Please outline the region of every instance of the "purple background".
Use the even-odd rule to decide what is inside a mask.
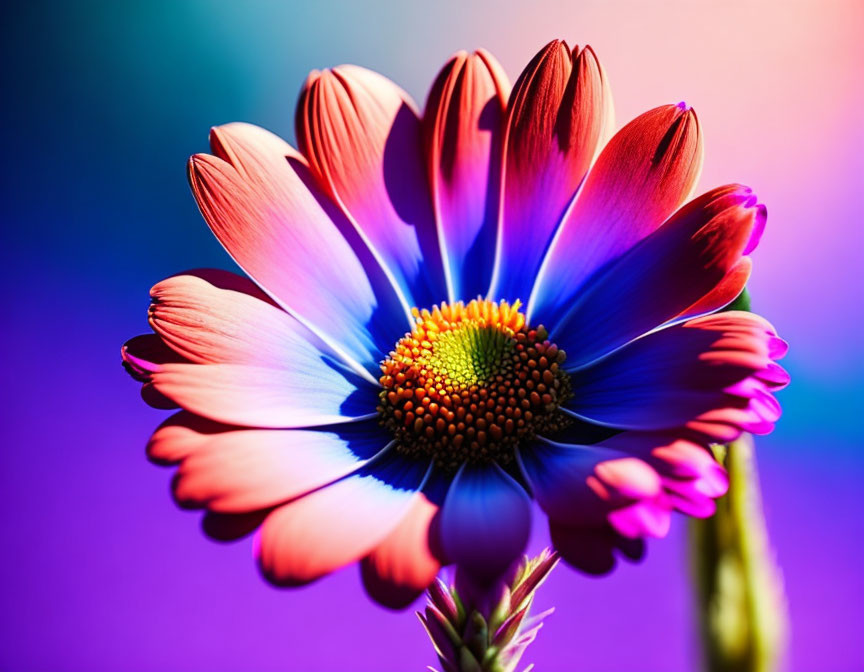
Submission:
[[[707,139],[702,188],[734,180],[751,184],[769,208],[769,228],[755,257],[754,307],[771,319],[793,346],[786,363],[795,382],[781,397],[786,413],[775,434],[758,442],[769,529],[784,573],[792,621],[790,670],[822,672],[864,670],[863,494],[862,385],[864,150],[861,29],[864,5],[856,1],[823,3],[806,3],[478,3],[230,3],[226,2],[24,3],[3,15],[2,196],[2,365],[0,445],[0,670],[418,670],[435,661],[413,614],[386,612],[364,597],[354,566],[303,590],[279,591],[263,583],[252,564],[249,540],[222,546],[203,537],[197,514],[178,511],[168,495],[169,472],[146,463],[142,445],[163,414],[146,407],[119,365],[119,345],[146,328],[147,291],[155,281],[184,268],[231,265],[198,216],[183,175],[186,156],[205,149],[208,126],[234,120],[253,121],[291,138],[296,93],[309,69],[352,61],[386,73],[422,102],[433,75],[453,50],[486,46],[499,57],[512,78],[539,47],[554,36],[595,46],[613,84],[619,125],[648,107],[685,98],[698,109]],[[647,560],[599,581],[559,568],[541,593],[540,605],[558,607],[527,657],[540,672],[560,670],[693,670],[696,654],[683,522],[678,520],[669,539],[651,544]],[[544,543],[540,523],[534,545]]]

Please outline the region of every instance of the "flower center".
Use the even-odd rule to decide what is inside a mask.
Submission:
[[[569,376],[561,369],[566,354],[547,339],[549,333],[541,326],[531,330],[519,310],[519,301],[513,303],[474,300],[466,305],[461,302],[420,311],[413,309],[416,324],[382,363],[380,402],[377,409],[383,425],[393,432],[398,450],[408,455],[432,457],[440,468],[454,470],[465,462],[486,462],[494,460],[506,465],[513,459],[514,449],[523,441],[529,441],[538,433],[554,433],[569,423],[569,418],[558,407],[571,396]]]

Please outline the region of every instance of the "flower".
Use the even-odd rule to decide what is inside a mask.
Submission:
[[[728,480],[707,447],[748,432],[768,433],[781,412],[772,393],[789,379],[775,361],[786,348],[767,321],[748,312],[718,312],[743,290],[767,214],[748,187],[719,186],[683,206],[701,171],[702,137],[695,112],[683,103],[656,108],[636,118],[611,137],[612,107],[607,79],[593,51],[553,41],[529,63],[512,90],[495,59],[485,51],[455,54],[436,79],[421,117],[404,91],[382,76],[352,65],[311,74],[301,93],[296,118],[299,151],[258,126],[234,123],[211,130],[212,155],[194,155],[188,164],[190,185],[207,224],[249,279],[224,271],[196,270],[168,278],[153,287],[149,321],[155,333],[133,338],[123,348],[123,360],[153,406],[182,408],[156,431],[147,448],[153,461],[178,465],[173,494],[182,507],[206,508],[205,529],[217,538],[237,538],[255,530],[254,550],[264,576],[276,585],[302,585],[359,560],[367,592],[384,605],[404,607],[433,581],[442,563],[481,579],[502,575],[521,556],[529,536],[532,496],[548,516],[553,543],[565,562],[590,573],[608,572],[618,557],[640,558],[646,537],[664,537],[673,511],[709,517]]]

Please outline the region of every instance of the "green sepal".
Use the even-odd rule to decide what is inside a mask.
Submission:
[[[498,655],[500,651],[500,648],[495,646],[489,646],[484,655],[482,661],[482,665],[483,669],[493,672],[501,667],[495,667],[495,659]]]
[[[489,644],[489,629],[486,620],[481,613],[477,611],[473,611],[470,617],[464,638],[465,643],[469,647],[476,657],[482,659],[485,651]]]
[[[751,298],[748,289],[745,287],[741,292],[724,310],[730,311],[734,310],[751,312]]]
[[[464,627],[466,618],[466,610],[464,604],[454,586],[450,592],[457,609],[457,618],[456,627],[460,629]]]
[[[460,672],[483,672],[480,664],[467,646],[462,646],[459,651],[459,668]]]

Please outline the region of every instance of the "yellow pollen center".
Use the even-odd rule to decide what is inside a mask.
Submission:
[[[380,402],[378,407],[381,423],[393,433],[398,450],[412,456],[433,458],[439,467],[452,470],[464,463],[495,461],[508,465],[521,441],[532,440],[537,433],[554,433],[570,422],[558,408],[571,395],[569,376],[561,369],[566,354],[548,340],[548,332],[541,326],[529,330],[518,300],[511,305],[503,301],[474,300],[468,303],[444,304],[431,310],[413,310],[415,325],[382,363]]]

